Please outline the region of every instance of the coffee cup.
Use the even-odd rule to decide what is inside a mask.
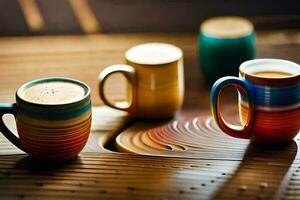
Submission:
[[[222,131],[231,136],[238,138],[242,138],[249,139],[255,142],[264,143],[279,143],[291,141],[298,133],[300,129],[300,65],[286,60],[274,59],[256,59],[241,63],[239,70],[239,78],[230,76],[221,78],[214,83],[211,92],[211,108],[212,114],[216,122]],[[240,127],[227,123],[224,119],[221,112],[221,106],[219,102],[219,97],[222,90],[229,86],[233,86],[239,91],[239,115],[243,126]]]
[[[221,16],[207,19],[201,25],[198,40],[199,60],[202,72],[207,83],[211,85],[218,79],[224,76],[233,76],[238,74],[238,68],[241,63],[255,58],[255,36],[253,24],[248,20],[244,18],[235,16]]]
[[[47,160],[60,161],[69,160],[77,156],[86,144],[90,132],[91,122],[91,111],[90,88],[84,83],[70,78],[55,77],[51,78],[45,78],[28,82],[21,86],[16,92],[16,103],[6,104],[0,104],[0,130],[5,137],[17,147],[33,157],[42,160]],[[16,120],[17,130],[19,137],[15,136],[6,126],[2,118],[4,114],[13,114]]]
[[[99,74],[99,93],[102,100],[106,105],[116,109],[128,112],[130,116],[141,118],[154,119],[158,119],[172,117],[180,108],[183,102],[184,90],[183,54],[181,49],[171,44],[159,43],[145,43],[133,47],[126,51],[125,56],[125,64],[113,65],[106,68]],[[130,101],[123,105],[119,102],[114,103],[108,100],[105,94],[104,89],[105,83],[109,76],[115,73],[122,73],[127,79],[131,87],[131,93],[128,89],[128,95],[131,96]]]

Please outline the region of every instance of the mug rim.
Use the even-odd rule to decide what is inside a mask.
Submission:
[[[23,84],[18,88],[16,92],[16,98],[18,103],[18,99],[19,100],[28,104],[33,105],[47,107],[66,106],[71,106],[83,101],[88,98],[89,98],[91,91],[90,87],[85,83],[81,81],[74,79],[66,77],[46,77],[44,78],[43,78],[32,80]],[[20,92],[22,90],[23,90],[28,87],[38,83],[46,82],[48,81],[62,81],[74,83],[84,87],[86,92],[84,96],[78,100],[73,101],[65,103],[49,104],[45,104],[34,102],[29,101],[21,97]]]
[[[280,59],[266,58],[263,58],[259,59],[255,59],[246,61],[241,64],[239,68],[239,73],[245,78],[250,80],[254,82],[271,84],[272,85],[285,85],[295,83],[297,83],[300,79],[300,65],[294,62],[288,60]],[[252,65],[265,64],[270,64],[274,63],[274,65],[291,66],[289,67],[294,68],[299,71],[299,73],[293,74],[289,76],[283,77],[266,77],[258,76],[248,71],[247,70],[248,67]],[[284,70],[280,71],[284,73]]]
[[[126,50],[125,55],[125,59],[130,62],[133,63],[140,65],[149,66],[156,66],[168,64],[175,62],[179,60],[183,57],[183,53],[182,49],[178,47],[175,45],[169,43],[157,42],[149,42],[147,43],[141,43],[133,46]],[[164,62],[159,62],[161,63],[155,62],[152,63],[148,62],[142,62],[132,59],[130,59],[128,55],[129,51],[130,51],[135,48],[145,45],[152,45],[155,44],[163,45],[171,47],[177,51],[178,51],[179,55],[178,57],[168,60]]]
[[[200,33],[208,37],[216,39],[240,39],[248,36],[254,33],[254,26],[252,22],[246,18],[240,16],[232,15],[230,16],[218,16],[209,18],[205,20],[200,24],[199,29]],[[239,33],[235,33],[225,34],[222,36],[212,32],[213,31],[209,30],[209,26],[210,26],[220,20],[223,21],[228,20],[239,21],[239,23],[242,23],[247,26],[248,30],[244,30]]]

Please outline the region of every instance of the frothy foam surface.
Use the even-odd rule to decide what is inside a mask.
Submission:
[[[129,61],[140,64],[150,64],[148,65],[162,64],[169,63],[177,60],[182,56],[182,52],[179,48],[175,46],[170,44],[160,43],[145,43],[147,44],[143,44],[135,46],[131,48],[127,51],[125,56]]]
[[[51,105],[60,104],[64,104],[78,101],[84,97],[86,93],[85,89],[81,86],[75,83],[70,82],[58,81],[51,81],[47,82],[44,82],[35,84],[23,90],[21,94],[19,94],[21,97],[27,101],[34,103]]]
[[[214,17],[203,22],[201,26],[201,31],[207,35],[220,38],[235,38],[245,36],[252,32],[253,30],[253,26],[251,22],[246,19],[240,17],[232,16],[229,16],[225,17]]]

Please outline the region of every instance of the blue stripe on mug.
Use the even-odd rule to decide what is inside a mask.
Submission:
[[[38,119],[55,120],[64,120],[75,117],[81,115],[90,110],[91,106],[92,106],[91,101],[88,101],[79,108],[78,107],[76,108],[64,110],[53,110],[50,112],[45,113],[45,112],[43,109],[39,110],[35,110],[34,113],[32,109],[28,109],[25,107],[18,109],[19,114],[22,115],[30,116],[30,117]]]
[[[250,87],[252,92],[254,93],[255,99],[254,99],[256,104],[260,105],[273,106],[282,106],[294,104],[300,101],[300,84],[295,85],[288,87],[279,87],[263,86],[254,84],[250,81],[249,80],[245,80]],[[242,95],[241,96],[242,100],[246,101],[246,97]]]

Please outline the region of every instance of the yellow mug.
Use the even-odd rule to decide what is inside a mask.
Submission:
[[[126,64],[113,65],[106,68],[99,74],[99,93],[102,100],[106,105],[119,110],[127,111],[131,116],[140,118],[157,119],[172,117],[180,108],[182,106],[184,94],[184,81],[183,58],[183,53],[181,49],[173,45],[164,43],[145,43],[133,47],[127,50],[125,54],[125,58]],[[125,103],[121,102],[114,103],[108,100],[104,91],[105,82],[110,75],[116,73],[122,73],[131,85],[131,90],[128,90],[129,96],[131,96],[130,101]]]

